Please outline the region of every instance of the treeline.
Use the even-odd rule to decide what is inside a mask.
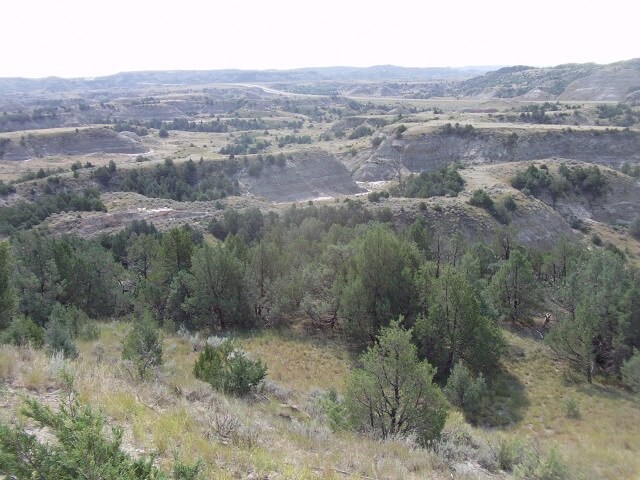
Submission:
[[[192,132],[225,133],[231,130],[236,131],[267,130],[269,126],[264,121],[256,119],[232,118],[221,120],[219,117],[214,120],[209,120],[191,121],[186,118],[175,118],[170,121],[165,121],[157,119],[146,121],[134,120],[124,121],[118,120],[112,127],[116,132],[127,131],[133,131],[139,135],[143,136],[148,134],[148,129],[158,129],[183,131]]]
[[[511,186],[528,194],[538,195],[546,192],[555,199],[565,194],[571,193],[589,195],[595,198],[603,195],[608,189],[607,179],[597,166],[589,166],[585,167],[579,166],[570,167],[563,163],[559,168],[559,176],[555,176],[550,173],[547,166],[543,164],[539,168],[532,164],[525,170],[517,173],[511,180]]]
[[[163,164],[147,169],[140,169],[130,170],[120,178],[113,188],[117,190],[135,192],[149,197],[174,199],[178,201],[215,200],[239,194],[239,183],[230,177],[238,167],[235,162],[231,163],[226,162],[220,166],[209,163],[201,162],[197,164],[192,159],[179,165],[175,165],[170,159],[166,159]]]
[[[186,226],[160,233],[146,223],[135,223],[117,235],[103,235],[97,242],[70,237],[56,239],[31,231],[12,236],[11,249],[0,294],[1,325],[10,333],[17,319],[31,318],[37,327],[46,329],[55,310],[74,308],[93,318],[117,316],[134,311],[148,311],[156,321],[168,329],[220,331],[242,328],[263,328],[279,325],[288,318],[304,316],[318,328],[332,328],[343,333],[357,349],[372,345],[383,327],[400,318],[404,328],[412,328],[412,337],[418,356],[433,365],[436,379],[444,381],[460,361],[475,375],[483,372],[489,380],[499,360],[504,344],[499,326],[503,320],[546,337],[555,351],[589,382],[596,374],[619,379],[622,367],[640,345],[640,274],[615,253],[604,249],[590,250],[563,240],[547,252],[526,249],[517,242],[515,232],[504,227],[491,242],[466,243],[460,234],[449,235],[429,229],[421,217],[401,232],[375,220],[375,216],[357,201],[337,206],[292,208],[281,215],[264,214],[257,209],[224,212],[224,218],[212,221],[208,230],[223,241],[205,243],[201,234]],[[545,312],[554,312],[552,322],[545,326],[532,320]],[[14,340],[21,335],[14,333],[4,335]]]
[[[228,155],[232,158],[236,155],[252,154],[256,154],[268,148],[271,144],[268,140],[263,140],[257,139],[253,136],[247,133],[243,133],[225,146],[221,147],[219,151],[221,154]]]
[[[86,189],[81,195],[74,192],[63,192],[46,194],[47,191],[52,192],[48,183],[45,187],[45,194],[37,198],[32,202],[19,201],[9,206],[0,207],[0,233],[7,234],[17,230],[28,229],[39,224],[53,214],[68,211],[107,211],[99,196],[99,192],[94,189]]]
[[[281,148],[287,145],[292,144],[312,144],[312,138],[308,135],[286,135],[278,139],[278,146]]]
[[[531,104],[523,107],[518,120],[525,123],[546,124],[558,123],[559,117],[565,117],[569,115],[567,112],[557,112],[560,108],[558,103],[545,102],[542,104]],[[555,112],[552,117],[546,113],[550,111]],[[569,108],[567,105],[565,108]]]
[[[133,169],[121,171],[117,170],[115,163],[111,162],[107,165],[94,170],[91,175],[106,189],[128,192],[134,192],[153,198],[163,198],[181,201],[202,201],[215,200],[239,194],[239,185],[237,181],[231,178],[241,167],[237,161],[231,160],[214,163],[201,161],[197,163],[190,159],[177,165],[168,157],[163,163],[150,168]]]
[[[458,172],[458,167],[455,163],[451,165],[439,168],[430,172],[423,172],[417,175],[411,175],[407,178],[403,179],[399,185],[389,190],[390,194],[394,196],[412,198],[427,198],[435,196],[455,196],[464,189],[465,182]]]
[[[603,104],[598,104],[597,109],[598,119],[605,119],[610,121],[612,125],[627,127],[629,127],[640,121],[640,111],[634,110],[630,105],[619,103],[617,105]]]
[[[447,123],[442,126],[441,130],[444,135],[452,135],[456,136],[465,137],[475,136],[477,133],[476,129],[470,124],[467,124],[463,126],[456,122],[454,125]]]

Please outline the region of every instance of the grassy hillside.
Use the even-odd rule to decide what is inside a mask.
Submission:
[[[542,452],[558,447],[572,478],[634,479],[640,470],[640,447],[637,428],[640,417],[639,399],[611,385],[568,385],[563,375],[564,366],[553,358],[546,346],[536,339],[505,331],[509,350],[503,361],[504,376],[511,376],[508,389],[498,390],[494,398],[506,411],[517,412],[518,420],[499,429],[465,426],[458,414],[451,413],[446,432],[470,432],[486,450],[469,454],[469,462],[451,461],[446,449],[426,451],[403,441],[379,442],[345,432],[332,433],[319,403],[322,393],[332,388],[340,393],[353,362],[349,351],[337,343],[303,337],[292,331],[258,333],[241,338],[243,348],[267,362],[268,380],[262,394],[246,401],[219,394],[192,376],[192,365],[203,340],[196,337],[164,336],[165,363],[160,372],[147,382],[134,379],[120,358],[120,344],[129,326],[125,323],[102,324],[100,340],[80,343],[80,358],[68,362],[33,349],[4,346],[0,349],[0,377],[3,383],[0,416],[3,421],[16,421],[22,398],[33,396],[50,406],[58,403],[61,369],[72,371],[81,400],[98,408],[106,414],[109,424],[125,428],[124,449],[133,454],[156,452],[158,463],[167,469],[174,457],[187,461],[204,460],[204,478],[436,478],[480,478],[509,477],[507,472],[491,474],[476,462],[489,449],[502,450],[501,445],[527,445]],[[567,401],[578,404],[579,418],[567,418]],[[513,391],[513,385],[522,385],[522,391]]]

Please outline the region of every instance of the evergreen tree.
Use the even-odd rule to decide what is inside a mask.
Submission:
[[[141,317],[135,320],[131,329],[127,336],[123,339],[122,350],[122,359],[131,361],[134,365],[140,378],[147,377],[151,369],[162,365],[162,340],[155,321],[147,310]]]
[[[462,359],[476,371],[487,371],[496,364],[500,356],[504,343],[499,330],[481,311],[481,304],[473,287],[464,275],[447,265],[442,272],[439,278],[430,280],[431,293],[428,299],[428,315],[420,317],[416,322],[415,333],[421,354],[438,368],[438,377],[445,378],[456,363]]]
[[[444,390],[444,393],[452,404],[462,409],[470,420],[475,421],[482,410],[483,404],[486,398],[487,390],[486,384],[484,378],[481,373],[478,377],[473,378],[472,374],[462,362],[458,362],[453,368]]]
[[[390,319],[403,315],[413,320],[417,311],[419,297],[415,281],[417,273],[421,265],[420,256],[413,245],[400,239],[381,224],[374,224],[365,231],[363,237],[351,243],[355,253],[351,258],[348,275],[345,279],[337,279],[340,283],[336,285],[340,306],[340,315],[348,321],[347,327],[353,339],[361,343],[370,343],[378,333],[380,327],[388,325]]]
[[[204,245],[194,253],[190,275],[187,280],[189,287],[189,295],[185,306],[194,317],[197,324],[202,327],[219,328],[226,328],[251,325],[252,317],[249,310],[245,288],[243,281],[244,265],[224,247]]]
[[[418,361],[416,348],[411,341],[411,330],[404,330],[400,325],[400,321],[394,321],[387,327],[382,328],[376,342],[360,357],[362,368],[354,371],[348,383],[345,399],[350,420],[356,428],[376,432],[383,440],[400,436],[415,435],[421,445],[426,445],[430,441],[438,437],[444,425],[447,414],[446,400],[438,386],[431,382],[436,370],[426,361]]]
[[[12,283],[12,267],[10,245],[3,240],[0,244],[0,329],[4,328],[8,326],[15,310],[16,302],[15,292]]]
[[[502,314],[513,321],[521,320],[532,313],[541,303],[541,293],[539,284],[533,276],[531,265],[525,253],[519,250],[510,251],[509,259],[501,262],[498,270],[491,280],[490,289],[495,308]]]

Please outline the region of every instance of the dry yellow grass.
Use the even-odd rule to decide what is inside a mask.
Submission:
[[[316,405],[307,393],[315,389],[342,388],[349,371],[349,354],[345,349],[302,338],[293,333],[260,333],[240,340],[241,345],[252,354],[261,357],[268,366],[270,379],[290,390],[295,413],[281,406],[281,399],[255,403],[216,394],[210,387],[193,378],[192,367],[197,354],[187,339],[166,335],[164,344],[165,360],[162,373],[155,380],[140,382],[130,376],[119,360],[119,344],[127,329],[125,324],[111,323],[103,326],[99,341],[80,343],[81,358],[72,363],[81,399],[103,410],[111,422],[125,427],[124,446],[130,452],[157,452],[159,464],[169,467],[175,454],[186,461],[201,459],[205,462],[205,478],[244,478],[250,473],[259,476],[273,476],[277,473],[286,479],[323,478],[329,479],[370,477],[375,478],[446,478],[433,456],[421,449],[412,449],[401,443],[381,443],[349,434],[336,435],[303,411]],[[229,433],[219,426],[225,419],[234,425]]]
[[[14,373],[16,362],[16,348],[6,347],[2,350],[0,350],[0,380],[6,381],[10,380]]]
[[[598,384],[567,384],[563,379],[565,366],[560,362],[554,360],[550,351],[543,343],[507,332],[507,340],[510,346],[524,353],[524,357],[517,361],[508,357],[505,362],[506,368],[523,384],[529,405],[523,412],[522,420],[507,431],[522,436],[531,436],[539,441],[541,445],[555,444],[559,446],[571,468],[585,478],[618,479],[637,480],[640,470],[640,403],[638,397],[623,391],[617,387]],[[567,418],[566,401],[572,397],[579,405],[580,419]]]
[[[64,364],[40,351],[4,346],[0,347],[0,360],[9,358],[11,366],[3,370],[10,389],[0,410],[0,418],[9,418],[16,413],[23,393],[35,396],[50,405],[55,405],[58,373],[62,368],[72,371],[81,400],[103,411],[109,424],[124,428],[124,449],[133,454],[156,453],[160,465],[168,469],[175,455],[185,461],[204,460],[204,478],[247,478],[251,473],[256,478],[313,479],[375,478],[380,479],[452,478],[441,457],[403,442],[380,442],[346,432],[336,434],[329,430],[309,392],[315,389],[342,389],[351,365],[349,352],[332,341],[308,339],[290,331],[257,333],[239,340],[243,348],[266,361],[270,380],[291,391],[287,406],[278,398],[248,401],[217,394],[207,385],[193,378],[191,371],[197,354],[188,339],[167,335],[164,342],[164,367],[152,380],[140,381],[131,376],[120,359],[120,343],[128,328],[124,323],[101,324],[101,339],[90,342],[79,342],[80,358]],[[633,479],[640,470],[639,432],[640,410],[638,399],[613,387],[562,384],[562,365],[553,361],[547,348],[539,342],[506,332],[510,352],[505,359],[505,369],[522,384],[528,402],[518,422],[499,431],[474,429],[478,436],[496,445],[500,438],[535,439],[544,450],[558,444],[571,469],[584,478]],[[567,419],[565,402],[569,395],[579,403],[581,419]],[[452,414],[451,422],[461,421],[460,415]]]
[[[253,353],[264,360],[268,367],[268,378],[289,388],[303,392],[308,392],[314,389],[342,391],[347,377],[350,371],[349,351],[335,344],[308,339],[292,334],[277,335],[269,332],[263,332],[243,340],[242,345],[249,352]]]

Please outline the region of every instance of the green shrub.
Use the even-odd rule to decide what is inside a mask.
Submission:
[[[510,471],[521,462],[524,454],[524,449],[519,438],[515,437],[511,438],[501,437],[496,448],[496,454],[497,462],[501,470]]]
[[[369,201],[370,202],[374,203],[379,202],[381,197],[380,192],[374,191],[368,193],[367,197]]]
[[[14,317],[8,327],[4,330],[0,336],[0,343],[7,343],[19,346],[31,345],[40,348],[44,343],[44,330],[34,322],[31,318],[20,315]]]
[[[524,171],[518,172],[515,177],[512,178],[511,185],[515,188],[519,190],[527,189],[530,192],[535,195],[549,188],[553,180],[552,176],[546,169],[538,168],[532,164]]]
[[[471,205],[479,207],[491,212],[494,208],[494,203],[488,193],[483,189],[479,189],[474,191],[471,198],[468,203]]]
[[[357,139],[362,137],[371,135],[373,134],[373,130],[369,127],[365,125],[359,125],[359,126],[355,128],[349,136],[348,138],[354,140],[352,139]]]
[[[47,323],[45,331],[45,341],[48,347],[54,352],[62,352],[65,358],[76,358],[78,355],[77,347],[73,341],[73,335],[63,319],[58,317],[52,317]]]
[[[489,213],[499,222],[504,225],[508,225],[511,221],[511,219],[507,209],[503,204],[499,204],[494,206],[494,208],[489,210]]]
[[[255,390],[266,374],[266,366],[259,360],[250,360],[241,350],[237,349],[234,342],[226,340],[221,342],[218,346],[206,345],[204,350],[200,354],[194,365],[194,373],[195,377],[208,383],[216,390],[241,396]]]
[[[131,361],[135,365],[138,375],[142,378],[147,377],[151,369],[162,365],[162,339],[156,323],[151,314],[147,311],[138,319],[134,323],[133,327],[123,341],[122,359]]]
[[[369,192],[367,197],[369,201],[370,202],[375,203],[379,202],[381,198],[387,198],[389,197],[389,193],[385,191],[371,191],[373,192]]]
[[[476,420],[484,404],[487,392],[486,383],[481,373],[477,378],[473,378],[471,373],[462,362],[458,362],[453,368],[444,390],[444,393],[452,404],[461,408],[470,420]]]
[[[458,165],[452,163],[451,165],[439,168],[430,172],[423,172],[418,175],[411,175],[403,180],[401,184],[391,190],[391,192],[394,196],[411,198],[427,198],[435,196],[455,196],[464,189],[464,180],[458,172]]]
[[[323,409],[328,418],[330,428],[334,432],[345,430],[349,427],[348,417],[345,404],[338,396],[335,390],[331,389],[327,394],[322,397],[320,401]]]
[[[629,360],[625,361],[621,368],[622,380],[625,385],[633,391],[640,392],[640,350],[634,350],[634,354]]]
[[[99,331],[94,321],[90,320],[84,311],[74,306],[66,306],[56,303],[53,307],[49,317],[49,321],[56,319],[66,327],[73,338],[79,338],[83,340],[93,340],[97,339],[99,335]]]
[[[553,447],[548,450],[543,456],[535,449],[531,448],[524,450],[520,461],[513,469],[513,477],[518,480],[562,480],[570,477],[568,467],[562,458],[557,448]]]
[[[565,401],[565,413],[567,418],[575,419],[579,419],[581,415],[580,412],[579,404],[574,397],[570,396]]]
[[[513,196],[509,195],[503,201],[503,205],[508,211],[512,212],[516,210],[517,209],[517,205]]]
[[[61,405],[57,412],[33,399],[27,400],[22,412],[55,437],[56,441],[40,442],[36,436],[28,433],[19,426],[10,426],[0,422],[0,477],[15,480],[45,479],[50,480],[85,479],[153,480],[167,480],[166,476],[154,466],[153,457],[141,456],[135,460],[121,450],[122,430],[113,427],[109,435],[105,435],[105,425],[104,418],[89,407],[81,405],[76,398],[75,392],[69,391],[67,396],[68,402]],[[192,466],[176,462],[173,469],[173,479],[178,480],[196,480],[201,467],[200,461]]]

